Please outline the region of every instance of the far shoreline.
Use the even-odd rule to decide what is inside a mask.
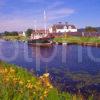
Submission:
[[[84,37],[80,36],[82,37],[76,36],[70,36],[66,37],[62,36],[60,37],[55,37],[53,40],[53,44],[56,45],[54,44],[59,45],[78,45],[85,46],[96,47],[100,47],[100,38],[98,37]],[[0,38],[0,40],[10,41],[19,42],[23,42],[27,43],[28,39],[28,38],[20,36],[7,36]]]

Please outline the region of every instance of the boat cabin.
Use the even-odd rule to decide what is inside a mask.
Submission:
[[[33,31],[33,33],[31,35],[31,39],[34,39],[32,40],[37,39],[46,38],[48,36],[48,32],[44,30],[35,30],[37,31]]]

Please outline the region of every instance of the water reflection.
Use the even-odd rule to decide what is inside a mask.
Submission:
[[[51,74],[51,78],[54,85],[58,87],[59,89],[64,90],[71,90],[76,91],[76,90],[91,86],[93,83],[97,88],[98,86],[97,90],[99,89],[100,91],[100,87],[98,87],[99,82],[100,84],[100,62],[96,62],[90,59],[87,53],[87,48],[89,47],[84,47],[75,45],[65,46],[58,46],[56,45],[52,47],[48,48],[44,48],[34,47],[30,46],[25,43],[17,42],[8,42],[8,41],[2,44],[0,41],[0,59],[3,60],[7,61],[6,59],[2,59],[2,54],[6,57],[7,55],[9,59],[9,55],[10,56],[14,55],[14,51],[17,51],[18,49],[18,53],[17,55],[12,61],[8,61],[8,62],[19,65],[25,68],[26,68],[32,72],[34,70],[36,73],[41,75],[42,74],[46,72],[48,72]],[[100,57],[100,48],[96,48],[95,47],[91,48],[91,50],[93,53],[94,57]],[[78,59],[82,58],[82,61]],[[91,89],[94,89],[95,91],[94,87]],[[15,46],[18,45],[17,47]],[[79,62],[80,61],[82,62]]]
[[[81,66],[80,66],[78,64],[76,57],[77,59],[77,52],[76,52],[78,48],[74,48],[75,51],[74,52],[71,46],[71,48],[68,46],[62,48],[59,46],[58,45],[57,50],[54,55],[54,58],[50,61],[52,62],[46,61],[41,60],[44,58],[48,58],[51,57],[54,51],[55,47],[49,48],[39,48],[31,47],[33,51],[31,51],[35,53],[34,54],[33,56],[37,57],[36,56],[37,52],[39,55],[38,57],[41,61],[41,63],[45,63],[44,67],[43,64],[40,68],[42,72],[42,73],[49,72],[51,76],[52,84],[53,82],[54,86],[58,88],[59,90],[72,92],[76,92],[80,91],[87,94],[89,93],[93,93],[94,91],[96,92],[100,92],[100,71],[98,68],[98,72],[95,67],[88,67],[88,68]],[[77,67],[76,68],[74,64],[72,68],[72,66],[68,66],[71,65],[66,61],[70,61],[68,59],[74,60],[69,62],[71,63],[72,61],[72,64],[75,63],[76,60],[77,64],[76,62],[77,66],[78,65]],[[65,61],[67,62],[63,63],[62,60],[62,58],[63,50],[65,51],[64,54],[66,54],[65,59],[66,57]],[[53,66],[57,64],[58,64],[60,65],[57,66]],[[91,65],[90,63],[87,64]],[[38,52],[35,51],[37,50]],[[74,57],[73,55],[74,53]],[[41,74],[40,72],[39,74]],[[67,50],[64,50],[65,49]],[[84,56],[83,57],[84,59]]]
[[[64,67],[58,67],[60,68],[55,69],[57,68],[50,68],[48,69],[51,76],[52,84],[53,82],[54,86],[58,88],[59,90],[64,91],[68,91],[74,93],[79,92],[79,91],[83,93],[90,94],[94,93],[94,91],[96,92],[100,92],[100,73],[96,74],[97,75],[92,75],[86,72],[82,71],[78,72],[74,72]]]

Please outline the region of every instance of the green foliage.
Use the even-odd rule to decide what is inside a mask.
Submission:
[[[72,100],[72,96],[74,96],[68,93],[62,93],[61,96],[61,100]]]
[[[94,100],[93,96],[91,96],[90,95],[89,100]]]
[[[6,36],[18,36],[18,32],[15,31],[11,32],[5,31],[4,34]]]
[[[93,27],[89,26],[85,28],[85,32],[97,32],[97,29]]]
[[[26,34],[27,37],[31,36],[31,35],[33,31],[33,29],[27,29]]]
[[[60,100],[59,96],[58,95],[58,91],[53,89],[53,90],[50,91],[47,98],[49,98],[46,100]]]

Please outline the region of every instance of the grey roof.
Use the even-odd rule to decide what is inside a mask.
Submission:
[[[67,28],[72,27],[70,28],[75,29],[77,28],[73,25],[60,24],[55,24],[52,26],[53,30],[60,29],[64,29],[65,25],[66,27]]]

